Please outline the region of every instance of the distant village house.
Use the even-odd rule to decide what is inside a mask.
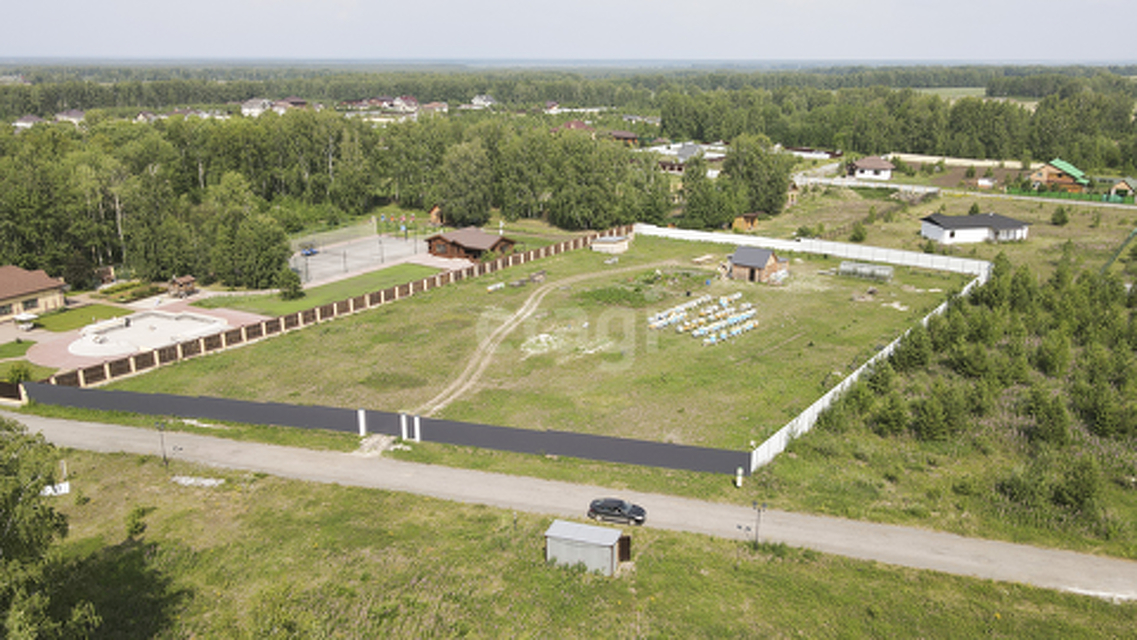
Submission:
[[[1086,174],[1068,162],[1056,158],[1033,172],[1030,177],[1033,188],[1037,189],[1043,188],[1071,193],[1083,193],[1090,183]]]
[[[892,172],[895,168],[893,164],[882,158],[873,156],[860,159],[848,165],[848,175],[857,179],[876,180],[890,180],[892,176]]]

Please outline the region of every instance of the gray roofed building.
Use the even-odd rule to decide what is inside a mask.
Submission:
[[[727,275],[732,279],[753,282],[767,283],[771,282],[779,283],[788,276],[788,259],[780,258],[770,249],[748,246],[739,246],[729,258],[730,265]]]
[[[583,564],[589,571],[596,571],[608,576],[614,575],[620,561],[630,560],[630,538],[620,530],[559,520],[554,521],[546,531],[546,561],[568,566]]]

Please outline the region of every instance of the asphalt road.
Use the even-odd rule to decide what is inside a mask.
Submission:
[[[227,468],[262,472],[293,479],[399,491],[514,510],[581,519],[590,499],[614,494],[645,506],[648,516],[647,526],[735,539],[751,536],[738,527],[756,527],[758,514],[754,509],[655,494],[611,490],[600,487],[419,464],[353,454],[317,451],[229,440],[176,432],[165,432],[165,447],[176,459]],[[763,541],[779,542],[844,556],[979,578],[1022,583],[1116,600],[1137,600],[1137,562],[958,536],[934,531],[770,510],[762,513],[759,533]],[[112,425],[0,413],[23,422],[58,446],[101,452],[123,452],[161,456],[160,438],[155,431]]]

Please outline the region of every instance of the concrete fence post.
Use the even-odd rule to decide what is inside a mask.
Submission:
[[[357,418],[359,433],[360,437],[367,437],[366,412],[364,409],[357,409]]]
[[[413,423],[414,429],[414,442],[421,442],[421,423],[420,416],[416,415],[415,414]]]
[[[400,425],[401,439],[405,441],[408,440],[408,433],[407,416],[403,413],[399,414]]]

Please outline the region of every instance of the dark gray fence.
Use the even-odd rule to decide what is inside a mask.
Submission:
[[[423,441],[532,454],[542,454],[691,471],[734,474],[739,467],[748,473],[751,453],[558,431],[540,431],[431,419],[367,410],[365,416],[367,433],[419,438]],[[24,384],[28,396],[37,402],[62,406],[163,416],[359,433],[359,416],[356,410],[328,407],[264,403],[215,398],[100,390],[30,382]]]

